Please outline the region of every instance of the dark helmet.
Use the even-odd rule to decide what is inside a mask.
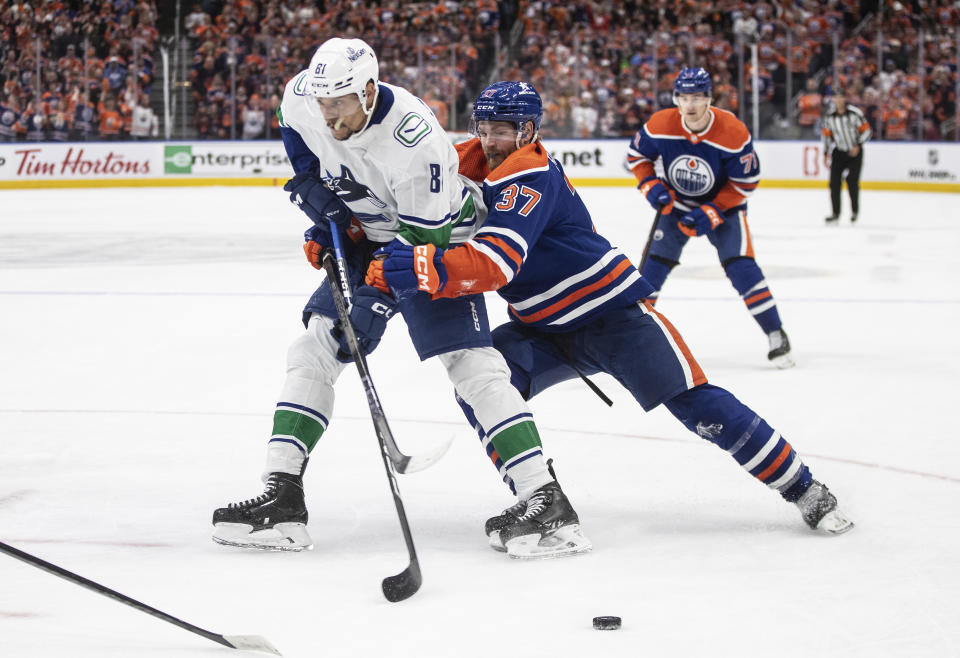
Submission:
[[[712,84],[710,75],[703,67],[697,68],[688,67],[682,69],[675,80],[673,91],[674,95],[681,94],[687,94],[702,93],[711,96]]]
[[[489,86],[481,92],[474,103],[473,112],[473,122],[486,121],[505,121],[513,123],[519,131],[527,121],[533,121],[535,133],[539,128],[543,115],[542,100],[533,86],[525,82],[513,81],[500,81]]]

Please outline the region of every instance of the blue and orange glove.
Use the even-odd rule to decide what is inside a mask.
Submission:
[[[304,235],[305,243],[303,247],[306,258],[315,269],[323,269],[322,262],[323,251],[328,248],[333,244],[331,235],[329,228],[325,228],[320,225],[314,225],[305,231]]]
[[[367,271],[366,283],[382,291],[389,291],[398,300],[420,291],[435,293],[443,289],[447,281],[447,272],[442,260],[444,250],[431,244],[411,246],[396,240],[377,252]],[[386,257],[378,260],[379,255]]]
[[[388,320],[393,316],[397,302],[392,296],[368,285],[356,288],[350,313],[350,320],[360,348],[365,355],[369,354],[376,348],[383,336]],[[346,337],[338,320],[329,333],[340,343],[336,357],[341,362],[348,363],[353,360]]]
[[[712,203],[705,203],[691,211],[682,217],[678,223],[678,227],[683,233],[691,237],[695,237],[716,229],[724,220],[721,212],[717,206]]]
[[[349,209],[336,193],[329,189],[315,172],[303,172],[296,175],[285,183],[283,190],[290,192],[290,201],[300,208],[310,219],[314,224],[326,226],[331,220],[341,228],[345,228],[349,225],[352,215]]]
[[[333,242],[328,223],[324,225],[315,225],[306,230],[304,234],[305,243],[303,247],[307,260],[316,269],[323,269],[322,261],[323,253],[327,248],[332,248]],[[349,253],[352,244],[358,244],[363,238],[365,234],[362,225],[354,218],[345,233],[349,241],[343,243],[345,250]]]
[[[674,203],[674,196],[672,191],[658,178],[653,175],[644,179],[637,187],[640,191],[655,210],[662,210],[663,215],[669,214],[673,211]]]

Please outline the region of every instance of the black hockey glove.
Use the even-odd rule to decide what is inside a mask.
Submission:
[[[356,289],[349,320],[353,326],[358,343],[364,354],[370,354],[378,345],[383,335],[388,321],[393,314],[397,303],[393,297],[371,286],[365,285]],[[339,348],[336,356],[341,362],[348,363],[353,360],[346,337],[338,320],[330,332],[339,343]]]
[[[338,198],[337,194],[326,186],[315,172],[303,172],[295,176],[286,182],[283,189],[290,192],[290,201],[300,208],[311,220],[315,224],[327,227],[329,220],[335,223],[343,230],[349,225],[352,215],[348,207]]]

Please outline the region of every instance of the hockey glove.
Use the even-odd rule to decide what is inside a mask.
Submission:
[[[314,224],[326,226],[332,221],[342,228],[346,228],[349,224],[352,215],[349,209],[338,197],[335,192],[329,189],[314,172],[303,172],[296,175],[285,183],[283,190],[290,192],[290,201],[300,208],[311,220]]]
[[[393,314],[397,303],[392,297],[370,286],[357,287],[350,313],[350,320],[359,345],[364,354],[370,354],[378,345],[384,333],[388,321]],[[336,359],[347,364],[353,360],[346,337],[338,320],[331,330],[331,335],[338,341],[339,346]]]
[[[328,228],[321,225],[315,225],[306,230],[304,234],[305,243],[303,246],[304,252],[308,261],[315,269],[323,269],[322,262],[323,251],[333,244],[331,234]]]
[[[665,186],[659,178],[652,176],[643,179],[638,187],[640,191],[655,210],[661,210],[663,215],[669,214],[673,211],[674,197],[672,190]]]
[[[724,220],[721,212],[717,206],[712,203],[705,203],[682,217],[678,223],[679,229],[685,234],[691,237],[695,237],[716,229]]]
[[[447,281],[447,272],[442,260],[444,250],[431,244],[410,246],[396,240],[377,252],[376,256],[386,255],[385,259],[372,261],[367,272],[366,283],[381,290],[389,290],[395,298],[401,299],[418,291],[435,293],[443,289]]]

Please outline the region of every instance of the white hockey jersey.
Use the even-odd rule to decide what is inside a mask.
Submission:
[[[378,101],[373,115],[365,129],[343,141],[334,140],[315,99],[303,92],[308,71],[304,70],[287,83],[278,113],[284,145],[296,173],[315,170],[346,204],[361,223],[368,238],[377,242],[388,242],[398,235],[412,244],[432,243],[442,247],[469,239],[484,214],[480,193],[475,184],[459,175],[457,153],[430,109],[419,99],[404,89],[379,82]]]

